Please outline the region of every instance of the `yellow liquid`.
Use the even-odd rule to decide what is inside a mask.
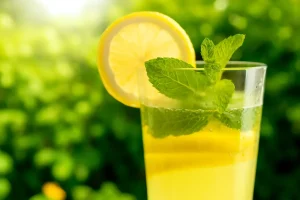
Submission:
[[[155,138],[151,136],[146,125],[143,126],[143,134],[145,158],[147,182],[148,200],[252,200],[255,176],[259,134],[259,125],[252,129],[244,132],[226,127],[219,122],[213,121],[200,131],[192,134],[177,137],[171,136],[164,138]]]

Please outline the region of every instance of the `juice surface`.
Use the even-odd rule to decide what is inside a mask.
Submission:
[[[148,196],[148,200],[248,200],[252,200],[255,176],[259,134],[259,119],[256,124],[249,130],[243,130],[232,129],[227,127],[218,121],[211,121],[206,127],[199,131],[188,135],[176,136],[169,136],[162,138],[155,138],[150,133],[148,124],[143,126],[143,134],[145,157]],[[248,119],[244,118],[243,121],[248,120],[257,120],[248,115]]]

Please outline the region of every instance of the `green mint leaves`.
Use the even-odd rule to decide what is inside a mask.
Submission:
[[[207,63],[215,63],[219,64],[223,69],[227,63],[230,59],[234,52],[242,45],[245,38],[245,35],[241,34],[237,34],[233,36],[228,37],[219,43],[220,44],[214,45],[214,44],[210,39],[206,38],[203,41],[201,45],[201,54],[203,58],[203,60]]]
[[[236,109],[228,109],[221,114],[217,112],[207,110],[197,109],[198,110],[185,109],[167,108],[149,107],[142,104],[142,112],[146,114],[143,115],[143,123],[149,127],[148,131],[153,137],[158,138],[163,138],[171,135],[174,136],[188,135],[199,131],[207,125],[209,121],[214,119],[219,121],[229,128],[242,130],[246,131],[252,129],[259,124],[259,120],[261,119],[261,107],[242,108]],[[242,123],[243,118],[247,119]]]
[[[221,78],[221,71],[226,65],[235,51],[242,45],[245,38],[245,35],[241,34],[236,34],[225,39],[218,44],[216,46],[210,39],[206,38],[205,38],[201,45],[201,54],[203,58],[203,59],[206,63],[206,65],[204,66],[206,74],[211,83],[215,83],[217,81]]]
[[[187,110],[181,109],[175,109],[153,108],[145,107],[151,119],[146,120],[149,126],[152,130],[152,135],[156,137],[165,137],[169,135],[174,135],[174,136],[190,134],[203,128],[212,117],[217,119],[229,127],[237,129],[241,127],[241,112],[226,110],[229,104],[235,91],[235,87],[231,80],[225,79],[221,80],[222,70],[230,59],[233,54],[243,43],[245,36],[241,34],[228,37],[216,45],[206,37],[201,46],[201,54],[205,62],[204,68],[204,72],[193,70],[191,65],[183,61],[173,58],[158,58],[150,60],[145,63],[147,73],[149,80],[158,91],[170,98],[179,100],[184,105],[189,105],[191,109]]]
[[[212,113],[201,110],[176,109],[160,108],[143,106],[143,113],[147,113],[143,120],[145,124],[149,125],[151,136],[158,138],[163,138],[170,135],[177,136],[190,134],[200,130],[207,125],[209,119],[212,115]]]
[[[214,106],[219,113],[223,113],[226,109],[230,101],[235,90],[235,86],[234,85],[230,80],[224,79],[217,82],[216,83],[213,88],[211,95],[213,97],[212,100]]]
[[[145,63],[148,77],[149,77],[149,80],[157,90],[168,97],[176,99],[183,99],[187,97],[187,96],[192,97],[199,95],[198,92],[204,90],[207,84],[207,81],[205,75],[199,73],[195,73],[194,70],[187,70],[185,69],[194,67],[183,61],[173,58],[158,58],[156,59],[150,60]]]

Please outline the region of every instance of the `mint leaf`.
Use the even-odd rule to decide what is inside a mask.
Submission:
[[[233,93],[234,95],[235,87],[231,80],[226,79],[222,79],[215,84],[211,86],[208,87],[204,93],[203,97],[196,98],[192,99],[186,98],[184,102],[182,104],[184,108],[195,109],[200,109],[209,111],[214,112],[223,113],[227,108],[232,99]]]
[[[219,113],[223,113],[226,109],[230,101],[235,90],[235,86],[234,85],[231,81],[227,79],[223,79],[223,80],[218,81],[213,88],[213,90],[211,93],[213,97],[212,100],[213,104],[216,108],[216,109]]]
[[[200,95],[199,91],[203,91],[206,87],[208,83],[207,78],[203,74],[195,72],[192,68],[194,67],[185,62],[178,59],[172,58],[157,58],[145,62],[146,69],[149,80],[156,89],[163,94],[171,98],[178,99],[183,99],[189,97],[194,97]],[[185,70],[190,68],[191,70]]]
[[[225,125],[228,127],[235,129],[241,129],[242,123],[241,124],[242,119],[243,109],[237,109],[233,110],[227,110],[223,113],[221,114],[217,114],[214,116]]]
[[[200,110],[176,109],[158,108],[152,107],[142,106],[142,112],[146,113],[144,120],[144,125],[148,125],[149,129],[149,133],[156,138],[163,138],[171,135],[175,136],[186,135],[196,132],[202,129],[202,128],[208,124],[209,118],[214,114],[211,112]]]
[[[147,107],[149,106],[142,105],[142,112],[146,114],[143,115],[143,119],[144,125],[148,126],[148,133],[157,138],[164,138],[171,135],[174,136],[188,135],[199,131],[206,126],[211,118],[215,118],[228,127],[233,129],[244,130],[242,131],[252,130],[257,125],[259,129],[259,121],[261,118],[261,111],[262,107],[257,107],[234,109],[228,109],[221,114],[217,112],[198,109],[198,110],[167,108]]]
[[[221,65],[222,68],[224,68],[232,56],[235,51],[242,45],[245,38],[245,35],[241,34],[236,34],[236,35],[228,37],[216,45],[214,49],[214,57],[216,62]]]
[[[206,63],[204,67],[205,69],[205,73],[210,83],[210,84],[214,84],[215,83],[219,80],[220,80],[221,72],[221,65],[217,63],[207,63],[207,65]]]
[[[252,129],[256,126],[260,124],[259,121],[261,119],[261,115],[262,107],[261,106],[257,107],[244,108],[236,109],[227,109],[223,114],[215,113],[214,116],[215,117],[225,125],[230,128],[242,130],[246,131]]]
[[[214,45],[213,41],[209,40],[211,39],[205,38],[202,43],[201,46],[201,54],[204,61],[208,63],[213,63],[215,62],[214,49],[215,45]]]

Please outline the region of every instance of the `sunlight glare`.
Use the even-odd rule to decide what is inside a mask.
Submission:
[[[86,0],[39,0],[49,12],[51,15],[58,16],[76,16],[80,15],[82,11],[86,5],[88,1]]]

